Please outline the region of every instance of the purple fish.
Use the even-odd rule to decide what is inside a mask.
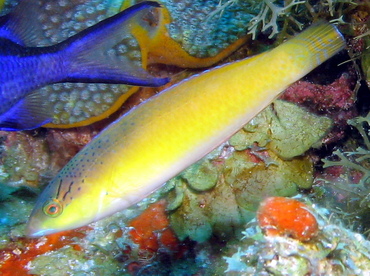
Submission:
[[[37,11],[36,1],[21,1],[20,5],[15,8],[13,12],[0,18],[0,130],[20,130],[36,128],[52,121],[52,113],[45,98],[44,100],[41,93],[33,93],[33,91],[49,84],[64,82],[95,83],[108,83],[125,84],[141,86],[160,86],[168,82],[168,78],[157,78],[151,75],[142,68],[136,65],[127,58],[124,63],[114,55],[110,54],[110,50],[122,40],[122,35],[128,32],[129,22],[138,12],[146,9],[161,6],[156,2],[146,1],[135,5],[86,29],[58,44],[46,47],[27,47],[23,41],[29,41],[31,36],[35,36],[39,30],[20,25],[24,24],[25,20],[20,20],[21,16]]]

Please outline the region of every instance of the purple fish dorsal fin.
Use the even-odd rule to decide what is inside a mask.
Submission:
[[[18,5],[8,14],[0,18],[0,37],[5,38],[24,46],[37,46],[37,42],[43,37],[41,24],[38,17],[39,17],[41,7],[40,1],[36,0],[20,0]]]

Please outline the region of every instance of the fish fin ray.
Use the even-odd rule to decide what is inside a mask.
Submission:
[[[0,19],[0,37],[6,38],[21,45],[26,46],[37,46],[37,41],[43,37],[42,32],[41,24],[38,19],[40,12],[40,1],[21,0],[17,6],[8,14],[4,16]]]
[[[52,121],[52,113],[50,105],[45,99],[44,95],[40,91],[36,91],[29,94],[10,109],[6,112],[0,116],[0,130],[12,131],[32,129],[39,127]]]
[[[108,54],[109,50],[121,42],[126,35],[130,35],[130,23],[135,24],[135,17],[140,15],[143,10],[154,7],[159,7],[159,3],[147,1],[135,5],[111,17],[106,19],[68,39],[62,43],[60,47],[64,47],[66,56],[65,59],[68,63],[69,70],[66,77],[63,82],[86,82],[119,83],[142,86],[160,86],[168,82],[168,78],[158,78],[151,75],[127,56],[113,54],[112,56]]]

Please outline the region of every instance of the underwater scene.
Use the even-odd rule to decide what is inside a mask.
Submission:
[[[76,275],[169,275],[173,276],[222,275],[370,275],[370,0],[59,0],[0,0],[0,276],[37,275],[53,276]]]

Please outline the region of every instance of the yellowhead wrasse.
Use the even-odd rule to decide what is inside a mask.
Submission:
[[[79,227],[103,218],[128,207],[138,202],[160,187],[168,180],[204,156],[227,139],[273,101],[285,88],[305,75],[320,64],[335,54],[345,46],[344,39],[335,27],[325,22],[314,26],[272,50],[256,56],[217,67],[183,81],[163,91],[132,110],[106,128],[66,165],[44,190],[37,202],[28,223],[27,234],[34,237]]]

